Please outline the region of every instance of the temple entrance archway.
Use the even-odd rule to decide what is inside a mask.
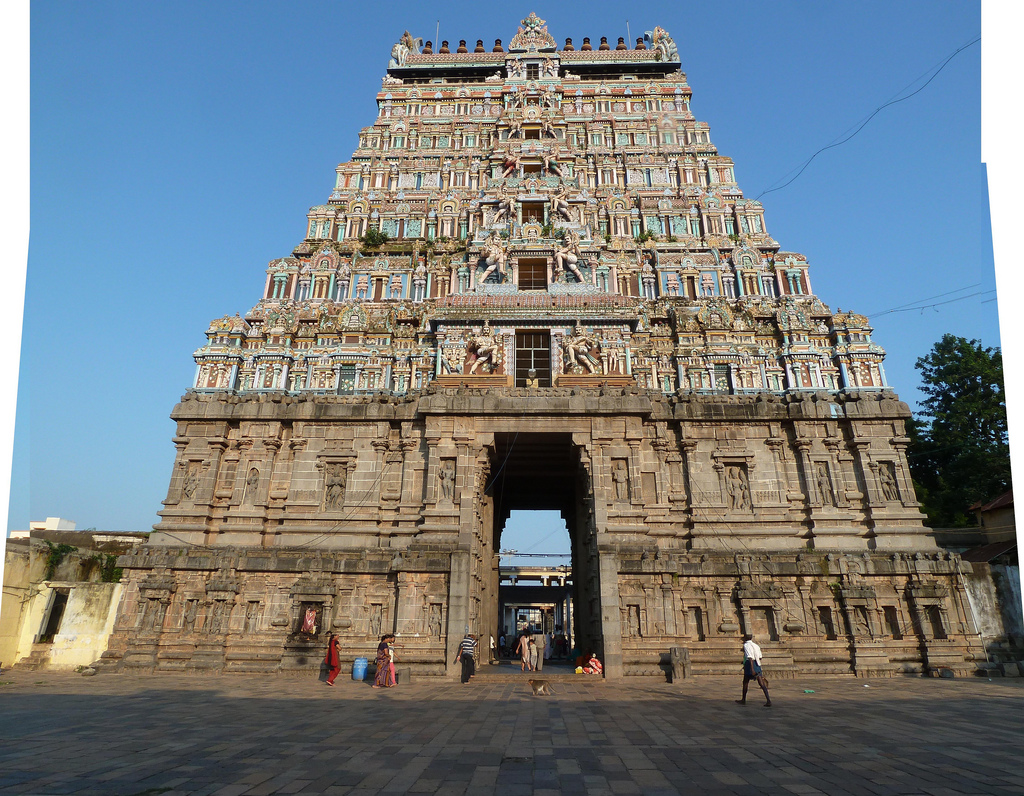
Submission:
[[[579,648],[601,652],[603,648],[596,525],[594,521],[592,482],[586,468],[582,463],[580,447],[574,443],[572,433],[505,432],[495,433],[490,462],[491,482],[488,493],[493,501],[493,551],[502,550],[502,534],[513,510],[553,510],[558,512],[565,524],[569,537],[571,577],[571,607],[573,640]],[[491,564],[489,592],[484,612],[489,628],[501,629],[503,618],[499,612],[499,555],[493,555]]]

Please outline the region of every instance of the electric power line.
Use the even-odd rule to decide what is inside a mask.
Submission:
[[[800,168],[796,175],[780,186],[773,188],[766,189],[756,196],[755,200],[759,199],[764,195],[787,187],[800,177],[813,160],[821,153],[846,143],[854,137],[881,111],[887,107],[909,99],[919,93],[931,83],[945,67],[957,54],[980,41],[982,37],[978,37],[957,49],[944,60],[938,68],[922,86],[907,96],[889,100],[878,107],[848,136],[839,141],[834,141],[816,151]],[[900,93],[922,78],[918,77],[898,93]]]
[[[925,301],[929,301],[933,299],[940,298],[980,286],[981,283],[976,283],[943,293],[913,301],[903,305],[899,305],[896,307],[881,311],[867,313],[868,316],[872,317],[890,312],[894,310],[913,306]]]

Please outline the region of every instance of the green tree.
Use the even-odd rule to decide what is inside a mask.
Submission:
[[[1010,487],[1010,462],[1001,355],[999,348],[984,348],[979,341],[946,334],[928,355],[917,360],[916,365],[922,376],[922,391],[928,396],[922,403],[923,410],[907,426],[912,442],[909,461],[917,492],[932,525],[938,527],[953,527],[973,524],[975,517],[966,510],[975,502],[991,500]]]

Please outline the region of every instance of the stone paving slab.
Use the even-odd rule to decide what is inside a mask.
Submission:
[[[587,679],[557,684],[553,697],[535,698],[525,683],[422,681],[381,691],[344,679],[329,689],[317,680],[285,676],[104,674],[87,679],[71,673],[0,672],[0,794],[95,794],[99,796],[253,796],[279,794],[499,794],[644,794],[891,796],[1021,795],[1024,791],[1024,681],[903,679],[862,681],[851,678],[806,678],[772,682],[773,708],[764,708],[754,688],[746,706],[736,705],[740,678],[698,678],[679,686],[649,681],[620,684]]]

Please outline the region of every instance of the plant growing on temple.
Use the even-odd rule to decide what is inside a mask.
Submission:
[[[634,239],[637,244],[641,244],[648,241],[654,240],[657,236],[650,230],[645,230],[636,237]]]
[[[955,527],[973,524],[975,519],[967,510],[975,502],[991,500],[1010,487],[1010,461],[1001,354],[999,348],[983,347],[979,341],[947,334],[935,344],[930,353],[915,362],[922,378],[922,391],[928,396],[922,403],[923,408],[906,427],[912,442],[908,456],[916,491],[931,524],[937,527]]]
[[[77,547],[70,545],[61,543],[56,545],[47,540],[43,540],[44,545],[48,548],[45,561],[44,580],[52,580],[55,574],[57,569],[70,553],[77,552]]]
[[[118,555],[106,554],[99,553],[90,557],[87,561],[91,566],[98,566],[100,570],[100,582],[107,583],[115,583],[120,581],[123,573],[123,568],[117,566]]]
[[[387,243],[390,239],[388,234],[376,228],[369,228],[359,240],[367,248],[378,248]]]

